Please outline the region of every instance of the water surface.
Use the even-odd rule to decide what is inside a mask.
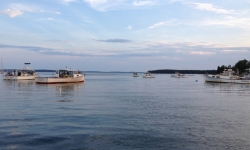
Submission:
[[[6,81],[0,80],[0,149],[90,149],[94,150],[105,149],[216,149],[248,149],[250,145],[250,85],[246,84],[233,84],[205,83],[201,75],[190,76],[187,78],[171,78],[170,75],[155,75],[157,78],[149,79],[143,79],[141,73],[139,78],[134,77],[129,73],[87,73],[85,79],[85,83],[43,85],[37,84],[33,81]],[[52,75],[47,73],[42,75]]]

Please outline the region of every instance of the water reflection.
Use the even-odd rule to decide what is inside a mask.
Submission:
[[[83,82],[79,83],[74,83],[58,84],[38,84],[36,85],[43,88],[47,87],[49,91],[56,91],[54,92],[58,98],[59,97],[73,96],[78,93],[84,84]]]
[[[34,80],[4,80],[2,81],[3,85],[3,88],[5,88],[5,90],[14,90],[14,89],[16,90],[29,91],[33,89],[35,82]]]
[[[205,85],[205,89],[216,92],[221,93],[225,93],[234,94],[238,93],[239,94],[248,94],[249,92],[250,84],[242,84],[226,83],[215,83],[205,82],[204,85]]]

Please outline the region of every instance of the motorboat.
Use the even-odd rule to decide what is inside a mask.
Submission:
[[[176,74],[171,74],[171,77],[180,78],[186,78],[189,77],[184,74],[181,74],[178,72],[174,73]]]
[[[222,74],[212,75],[207,74],[203,75],[205,82],[210,82],[227,83],[237,83],[246,84],[250,84],[250,78],[248,76],[250,75],[246,75],[243,77],[241,77],[233,75],[234,73],[235,72],[231,69],[225,69]]]
[[[41,84],[49,84],[66,83],[71,83],[84,82],[84,79],[85,75],[80,71],[76,71],[71,69],[67,70],[69,69],[60,69],[62,70],[57,70],[56,72],[56,76],[54,77],[37,77],[35,80],[36,83]]]
[[[156,78],[149,73],[149,72],[145,73],[144,72],[143,78]]]
[[[29,67],[30,65],[30,63],[23,63],[26,65],[22,68],[17,70],[11,71],[9,71],[3,76],[3,80],[34,80],[38,75],[34,70]]]
[[[133,74],[133,77],[139,77],[139,76],[135,71]]]

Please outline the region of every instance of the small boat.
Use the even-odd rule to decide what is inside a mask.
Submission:
[[[134,74],[133,72],[133,77],[139,77],[139,75],[135,72]]]
[[[151,73],[148,72],[146,73],[144,73],[143,78],[156,78],[153,76],[149,74]]]
[[[175,72],[177,73],[171,75],[171,77],[180,78],[186,78],[189,77],[184,74],[180,74],[179,72]]]
[[[71,83],[84,82],[84,76],[85,76],[81,71],[77,71],[71,70],[64,69],[60,70],[57,70],[56,72],[56,76],[54,77],[37,77],[35,80],[36,83],[41,84],[49,84],[66,83]]]
[[[3,80],[34,80],[38,75],[33,69],[29,68],[30,63],[25,63],[25,64],[24,68],[19,69],[14,71],[11,71],[7,72],[7,74],[3,76]]]
[[[203,75],[205,82],[209,82],[226,83],[235,83],[246,84],[250,84],[250,80],[249,75],[245,75],[244,77],[241,77],[233,75],[234,73],[235,72],[231,70],[233,69],[225,69],[222,74],[216,75],[211,75],[207,74]]]

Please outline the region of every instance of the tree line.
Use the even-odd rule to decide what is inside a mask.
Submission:
[[[221,65],[223,66],[218,66],[217,69],[216,73],[218,74],[222,73],[225,69],[231,69],[237,74],[241,74],[247,71],[245,70],[250,68],[250,61],[249,61],[245,59],[243,60],[239,60],[234,66],[228,65],[229,66]]]

